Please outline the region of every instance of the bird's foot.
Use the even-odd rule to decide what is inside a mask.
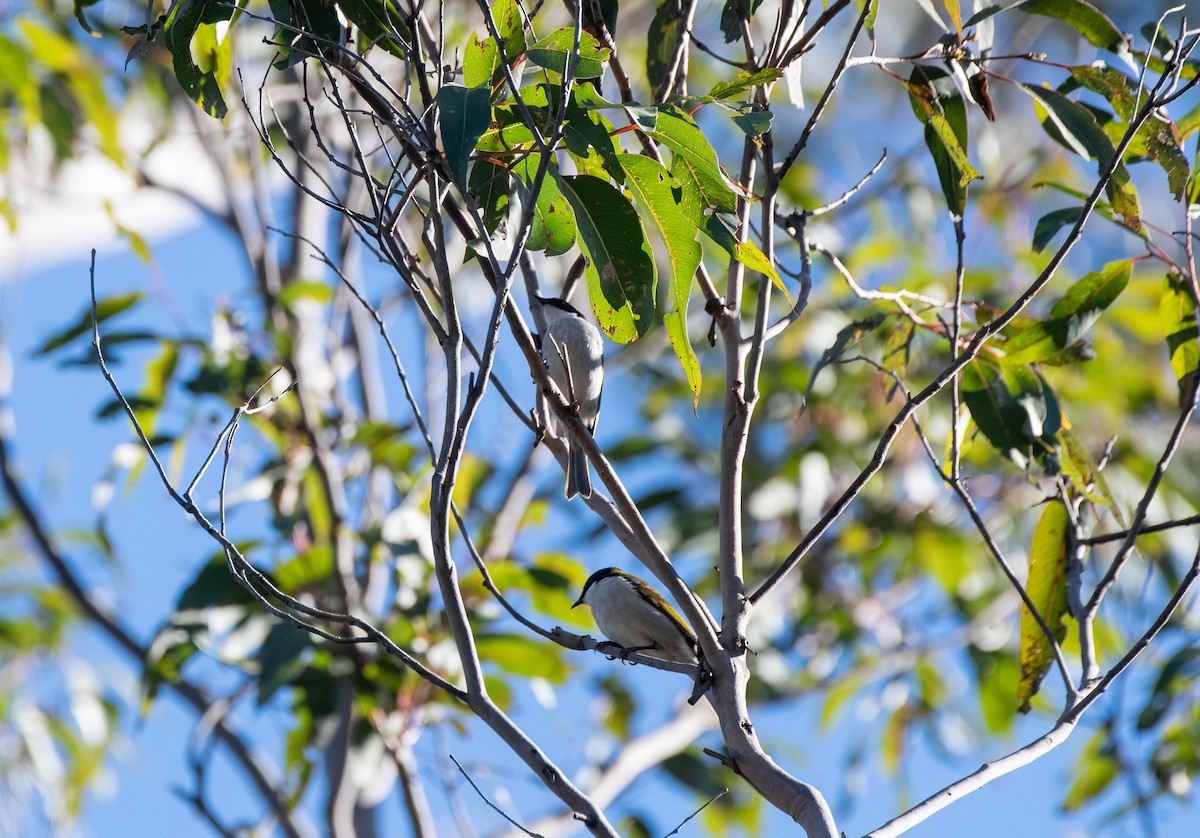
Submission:
[[[635,666],[637,662],[632,662],[628,660],[628,657],[633,654],[657,648],[657,644],[650,644],[641,646],[627,647],[623,648],[619,656],[623,662],[628,662]]]

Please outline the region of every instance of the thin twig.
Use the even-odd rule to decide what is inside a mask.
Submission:
[[[706,808],[729,792],[729,788],[725,788],[711,798],[689,815],[674,829],[663,837],[668,838],[678,834],[687,823],[702,812]]]
[[[454,764],[465,779],[484,802],[493,810],[499,814],[508,822],[525,834],[535,838],[545,838],[539,834],[531,831],[527,829],[501,809],[486,796],[479,788],[464,768],[452,754],[448,754],[449,758]]]

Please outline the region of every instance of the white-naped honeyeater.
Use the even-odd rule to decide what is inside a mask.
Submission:
[[[563,300],[534,295],[543,309],[546,326],[541,338],[541,350],[548,374],[578,414],[590,434],[594,432],[601,400],[604,376],[603,361],[603,341],[599,330],[571,305]],[[568,462],[566,472],[565,498],[570,499],[578,495],[584,498],[591,498],[592,491],[586,454],[574,438],[560,430],[568,449]]]
[[[586,582],[579,598],[572,607],[587,603],[600,630],[611,642],[623,647],[625,653],[638,652],[665,660],[683,663],[695,663],[697,659],[696,637],[686,623],[657,590],[640,578],[614,567],[608,567],[594,573]]]

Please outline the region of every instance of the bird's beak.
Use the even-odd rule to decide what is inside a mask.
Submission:
[[[582,596],[571,606],[572,609],[579,606],[580,605],[584,604]]]

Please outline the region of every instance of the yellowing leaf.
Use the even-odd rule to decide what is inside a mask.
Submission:
[[[1065,633],[1064,616],[1066,612],[1066,556],[1068,516],[1065,506],[1060,501],[1052,501],[1046,505],[1034,534],[1031,546],[1026,590],[1029,598],[1057,640],[1061,640]],[[1020,620],[1020,653],[1021,675],[1018,687],[1018,697],[1021,712],[1029,712],[1031,698],[1036,692],[1053,659],[1052,645],[1028,608],[1023,605]]]

